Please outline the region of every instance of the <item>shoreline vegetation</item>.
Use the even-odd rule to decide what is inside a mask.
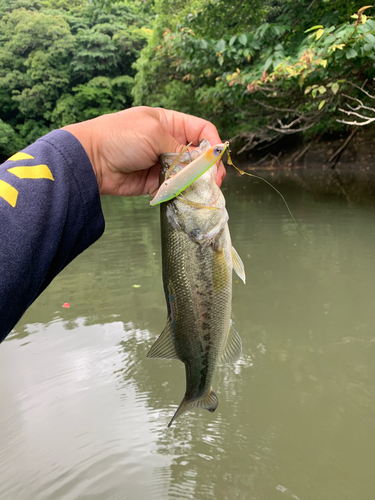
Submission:
[[[2,160],[55,128],[136,105],[162,106],[201,116],[214,122],[223,138],[230,139],[234,158],[242,167],[263,168],[348,168],[355,163],[362,169],[371,168],[372,145],[375,141],[375,8],[354,0],[239,0],[230,5],[222,0],[127,0],[123,1],[105,0],[0,0],[0,156]]]
[[[353,171],[363,171],[374,170],[375,131],[370,129],[353,128],[351,131],[317,136],[307,140],[302,136],[281,139],[272,146],[261,150],[245,151],[239,154],[243,146],[240,142],[231,146],[234,153],[235,164],[246,171],[257,170],[294,169],[316,169],[348,172]]]

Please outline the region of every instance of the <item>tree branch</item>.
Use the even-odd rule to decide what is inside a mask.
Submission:
[[[350,135],[345,141],[341,147],[329,158],[328,163],[331,163],[336,156],[340,154],[354,136],[358,129],[359,128],[354,128],[354,129]]]

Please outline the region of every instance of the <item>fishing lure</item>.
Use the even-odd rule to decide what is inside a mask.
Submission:
[[[177,196],[184,190],[201,176],[218,161],[220,160],[223,154],[229,145],[229,141],[212,147],[175,174],[171,175],[173,168],[189,146],[189,145],[181,152],[167,172],[169,175],[162,184],[150,204],[152,206],[168,201]]]

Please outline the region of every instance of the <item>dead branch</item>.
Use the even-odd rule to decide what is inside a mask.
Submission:
[[[317,118],[311,120],[309,124],[308,122],[305,126],[295,129],[290,129],[285,126],[282,128],[278,128],[267,124],[267,128],[275,131],[282,134],[289,135],[300,132],[304,132],[312,127],[317,123],[319,116],[315,117]]]
[[[346,94],[342,94],[343,96],[347,98],[355,101],[359,103],[359,106],[355,107],[357,108],[354,108],[347,103],[345,103],[347,107],[353,111],[356,111],[360,109],[365,109],[374,112],[374,108],[370,108],[370,107],[364,105],[361,100],[352,96],[350,96]]]
[[[335,157],[341,153],[346,147],[357,132],[358,128],[354,128],[354,129],[350,135],[345,141],[341,147],[329,158],[328,163],[331,163]]]
[[[352,120],[354,121],[344,120],[336,120],[337,122],[358,127],[359,126],[364,126],[369,124],[375,122],[375,111],[375,107],[370,107],[364,104],[362,100],[356,97],[350,96],[346,94],[341,94],[346,98],[357,103],[357,106],[353,106],[346,102],[344,105],[349,109],[338,108],[341,112],[349,116],[358,118],[362,121]],[[362,88],[355,84],[348,82],[354,87],[360,90],[368,97],[375,100],[375,97],[370,94]],[[374,116],[368,116],[368,112],[373,113]]]
[[[348,83],[352,86],[363,92],[365,95],[372,99],[375,99],[375,96],[372,95],[365,90],[364,90],[363,86],[367,83],[367,80],[366,80],[361,88],[360,86],[359,86],[351,82],[346,82]]]
[[[274,111],[285,112],[290,112],[295,114],[298,116],[302,116],[294,109],[284,108],[280,108],[273,106],[267,104],[261,101],[254,99],[254,102],[268,109],[270,109]]]
[[[301,158],[302,158],[304,154],[308,151],[311,146],[313,142],[314,141],[310,141],[308,145],[298,154],[297,155],[296,157],[292,159],[290,163],[293,165],[295,163]]]
[[[279,119],[277,119],[277,121],[279,124],[281,129],[285,130],[287,129],[291,129],[291,127],[297,123],[300,123],[301,121],[301,117],[299,117],[297,118],[288,124],[283,124],[281,120]]]
[[[360,122],[354,121],[341,120],[337,120],[337,122],[349,125],[358,126],[362,126],[375,122],[375,117],[368,117],[360,114],[355,111],[350,111],[340,108],[339,107],[339,111],[351,116],[355,116],[364,121]],[[370,110],[375,113],[375,109],[374,108]]]
[[[341,123],[353,126],[364,126],[374,122],[375,120],[375,118],[369,118],[369,119],[363,122],[351,121],[341,120],[337,120],[338,123]],[[341,108],[340,111],[342,111]]]

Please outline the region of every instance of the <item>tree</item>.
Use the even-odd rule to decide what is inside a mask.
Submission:
[[[235,10],[225,12],[225,2],[208,0],[199,3],[190,1],[182,12],[172,15],[166,10],[169,4],[168,0],[156,0],[156,10],[163,6],[164,14],[155,18],[154,35],[136,63],[138,71],[134,93],[136,104],[162,105],[201,115],[215,121],[223,135],[242,137],[250,148],[276,139],[286,134],[301,132],[315,134],[323,130],[337,130],[344,126],[338,123],[344,95],[357,98],[356,91],[364,85],[371,93],[374,74],[375,22],[365,14],[371,11],[354,0],[346,1],[319,2],[312,0],[255,2],[239,1]],[[249,25],[248,13],[251,8],[257,12],[257,18]],[[208,23],[207,19],[215,19],[216,30]]]
[[[150,30],[146,27],[150,17],[142,12],[140,3],[136,1],[112,5],[106,10],[82,0],[10,0],[0,0],[0,126],[4,133],[0,145],[0,155],[4,156],[32,142],[52,129],[73,122],[120,110],[132,105],[133,99],[131,93],[135,71],[132,66],[150,35]]]

